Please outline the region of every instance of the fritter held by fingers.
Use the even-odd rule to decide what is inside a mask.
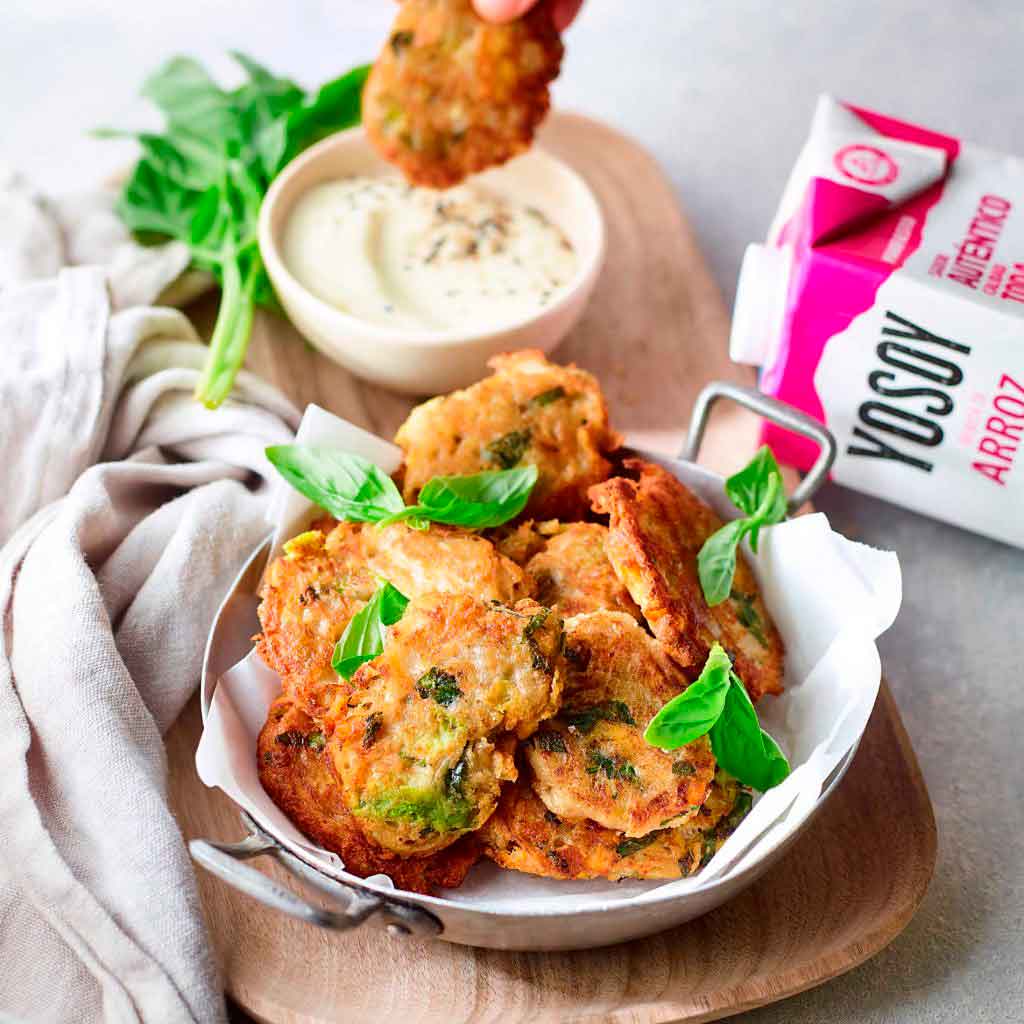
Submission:
[[[302,709],[283,696],[273,703],[258,740],[258,766],[261,783],[272,800],[304,834],[324,848],[339,855],[348,871],[361,877],[382,873],[389,875],[397,887],[411,891],[428,893],[438,889],[458,886],[479,856],[479,847],[474,837],[467,837],[437,854],[424,857],[401,858],[387,852],[368,840],[349,810],[325,749],[325,738],[321,727]]]
[[[527,562],[526,570],[536,586],[535,598],[542,604],[554,607],[565,618],[602,609],[625,612],[636,619],[640,619],[640,612],[627,590],[616,574],[608,558],[606,549],[608,530],[601,524],[578,522],[561,525],[555,524],[542,549]]]
[[[605,455],[617,447],[620,439],[609,427],[605,400],[593,375],[577,367],[552,364],[539,351],[525,350],[492,358],[489,364],[495,373],[472,387],[430,400],[414,409],[394,438],[405,454],[403,487],[406,501],[411,502],[431,476],[467,474],[533,464],[537,467],[539,477],[524,513],[539,518],[581,519],[587,511],[587,488],[608,478],[611,466]]]
[[[683,666],[695,673],[701,669],[712,645],[719,641],[731,656],[736,671],[754,701],[766,693],[779,694],[783,689],[783,642],[769,615],[752,571],[742,552],[738,552],[736,573],[730,598],[711,609],[706,603],[698,576],[697,555],[705,540],[723,524],[709,506],[662,467],[637,459],[626,459],[623,468],[631,477],[616,477],[590,489],[593,510],[610,516],[608,554],[618,575],[636,601],[653,632]]]
[[[632,617],[620,612],[600,611],[567,620],[565,648],[567,672],[562,709],[523,744],[538,796],[553,813],[566,820],[589,819],[629,837],[639,837],[680,824],[697,816],[715,773],[715,761],[706,735],[675,751],[665,752],[646,743],[643,734],[649,720],[687,685],[681,670],[663,649]]]
[[[372,142],[384,158],[398,166],[411,183],[438,188],[453,186],[470,174],[506,161],[529,147],[535,130],[550,106],[548,86],[558,75],[563,49],[547,0],[542,0],[521,18],[499,26],[478,17],[470,0],[403,0],[388,39],[372,69],[363,94],[363,123]]]
[[[750,809],[751,797],[732,780],[720,772],[699,815],[683,826],[656,831],[639,838],[630,838],[590,820],[566,820],[550,811],[524,780],[505,787],[498,808],[478,835],[486,855],[504,868],[561,880],[604,879],[673,879],[692,875],[709,861]]]
[[[381,528],[366,524],[340,523],[328,518],[286,544],[285,554],[267,568],[259,611],[263,631],[256,641],[262,659],[281,676],[286,693],[315,713],[328,707],[341,683],[330,664],[334,648],[349,621],[373,593],[381,576],[409,597],[429,592],[468,591],[483,599],[510,603],[530,593],[531,585],[526,574],[483,537],[458,528],[434,525],[422,532],[400,523]]]
[[[464,594],[434,594],[412,599],[400,620],[388,630],[382,655],[361,667],[352,679],[352,694],[339,696],[325,720],[329,732],[328,747],[351,809],[366,834],[380,845],[403,856],[436,852],[484,823],[496,806],[501,781],[515,779],[514,736],[527,736],[558,708],[564,673],[561,657],[562,621],[556,614],[526,599],[510,607]]]

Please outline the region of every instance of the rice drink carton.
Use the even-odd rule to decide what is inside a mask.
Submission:
[[[1006,542],[1024,545],[1024,161],[826,97],[819,99],[808,139],[791,174],[765,245],[750,245],[741,269],[731,340],[732,359],[761,367],[760,388],[826,423],[839,443],[832,477],[843,484]],[[764,436],[781,460],[808,469],[817,453],[810,441],[768,424]]]

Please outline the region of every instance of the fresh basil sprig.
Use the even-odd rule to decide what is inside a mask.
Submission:
[[[738,547],[744,537],[749,535],[752,549],[757,552],[760,528],[782,521],[786,513],[786,497],[780,468],[768,446],[763,446],[746,466],[725,481],[725,490],[731,500],[747,516],[726,523],[706,540],[698,555],[698,573],[708,606],[718,605],[729,597],[735,573]]]
[[[268,459],[294,488],[340,520],[385,524],[404,520],[414,527],[424,527],[431,522],[480,529],[502,525],[521,513],[537,480],[537,468],[531,465],[508,470],[488,471],[466,476],[433,477],[422,489],[416,505],[406,506],[394,482],[377,466],[363,458],[331,448],[293,444],[270,447],[266,451]]]
[[[221,88],[198,62],[186,57],[174,57],[148,78],[141,92],[162,112],[165,124],[161,134],[100,130],[102,136],[134,135],[143,151],[115,207],[126,226],[145,240],[174,238],[189,246],[192,266],[212,272],[222,286],[222,295],[204,371],[196,392],[197,399],[213,409],[227,397],[245,357],[256,304],[280,311],[259,253],[256,234],[260,204],[272,180],[295,155],[330,134],[359,123],[362,88],[370,67],[358,67],[322,86],[314,95],[241,54],[232,53],[247,79],[233,91]]]
[[[408,604],[408,599],[389,582],[383,582],[363,608],[353,616],[337,644],[332,659],[332,667],[344,679],[349,680],[361,665],[377,657],[382,653],[386,628],[400,620]]]
[[[644,737],[649,744],[667,750],[676,749],[708,733],[718,765],[743,784],[764,792],[779,784],[790,772],[789,763],[771,736],[760,728],[756,712],[742,682],[733,670],[730,658],[719,644],[714,644],[699,678],[683,692],[664,705],[647,726]]]

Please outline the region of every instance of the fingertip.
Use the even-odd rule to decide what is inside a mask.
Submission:
[[[501,23],[510,21],[521,16],[533,6],[536,0],[473,0],[474,6],[480,17],[490,22]]]

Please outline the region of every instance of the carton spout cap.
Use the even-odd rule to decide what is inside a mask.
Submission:
[[[730,338],[730,358],[737,363],[762,366],[767,362],[781,331],[790,269],[790,258],[787,250],[751,243],[746,249],[738,278]]]

